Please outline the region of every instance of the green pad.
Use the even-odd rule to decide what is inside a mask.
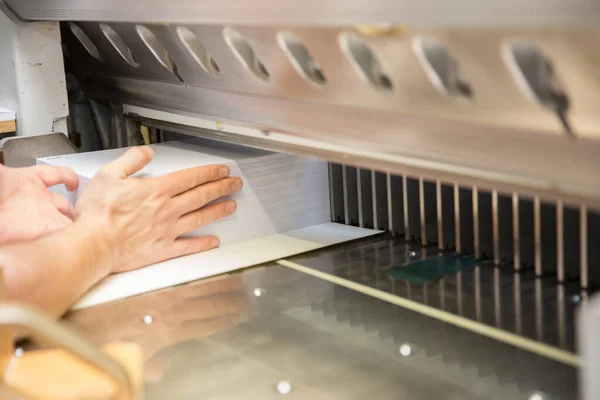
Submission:
[[[417,284],[424,284],[434,280],[440,279],[447,276],[453,275],[460,271],[473,268],[477,266],[478,262],[474,256],[458,256],[454,254],[445,254],[439,256],[413,262],[407,265],[394,267],[388,270],[387,275],[393,278],[406,281]]]

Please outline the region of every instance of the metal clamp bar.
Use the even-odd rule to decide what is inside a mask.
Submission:
[[[343,195],[344,215],[344,220],[346,225],[350,225],[349,207],[348,198],[348,190],[347,173],[347,169],[346,165],[342,165],[342,169]]]
[[[394,224],[393,214],[392,195],[392,185],[391,174],[388,172],[386,175],[387,198],[388,221],[388,230],[393,234],[391,235],[396,236],[396,230]]]
[[[445,251],[444,239],[443,224],[442,201],[442,186],[441,181],[437,180],[436,183],[436,198],[437,218],[438,240],[438,247],[440,251]]]
[[[587,206],[582,205],[580,209],[580,272],[580,276],[581,288],[586,289],[588,288],[588,243],[587,220]]]
[[[535,273],[538,277],[542,275],[542,271],[541,240],[541,211],[540,198],[535,196],[534,201],[534,249],[535,255],[534,259]]]
[[[512,205],[513,227],[513,262],[515,271],[519,271],[521,269],[520,248],[520,237],[519,214],[519,197],[517,193],[513,193],[512,198]]]
[[[405,240],[410,240],[410,226],[409,222],[408,201],[408,186],[407,181],[408,177],[405,175],[403,175],[403,208],[404,224],[405,236]]]
[[[421,242],[422,246],[427,246],[428,242],[427,234],[426,219],[424,192],[424,181],[421,176],[419,179],[419,194],[420,214],[421,236]]]
[[[376,171],[372,169],[371,174],[372,199],[374,228],[375,229],[377,230],[380,229],[378,214],[377,197]]]
[[[492,190],[492,214],[493,236],[493,248],[494,264],[499,266],[500,262],[500,243],[499,234],[499,220],[498,212],[499,214],[498,205],[498,194],[497,190]]]
[[[556,203],[556,240],[557,246],[556,250],[557,264],[557,278],[558,282],[564,282],[565,277],[564,254],[564,225],[563,204],[561,200]]]
[[[459,186],[456,182],[454,185],[454,203],[455,225],[455,240],[456,254],[462,254],[461,232],[460,199],[460,190]]]
[[[361,171],[360,167],[357,166],[357,183],[358,205],[358,209],[359,227],[364,228],[364,218],[362,190]]]
[[[473,224],[473,232],[474,248],[474,252],[476,259],[480,259],[481,257],[480,241],[479,230],[479,218],[478,195],[478,188],[473,186],[472,190],[472,194]]]

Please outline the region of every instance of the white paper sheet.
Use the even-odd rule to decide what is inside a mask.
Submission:
[[[265,263],[333,245],[374,235],[381,232],[334,223],[327,223],[288,232],[230,244],[207,252],[174,259],[130,272],[110,276],[93,289],[75,305],[74,309],[80,309],[157,290],[211,276]]]
[[[327,246],[372,235],[379,232],[329,222],[330,212],[328,170],[326,162],[290,155],[273,153],[229,144],[220,144],[217,148],[209,142],[194,140],[190,142],[173,142],[154,146],[155,156],[152,162],[135,176],[162,176],[182,169],[209,164],[225,164],[230,167],[232,176],[240,176],[244,181],[243,191],[230,196],[238,202],[238,211],[233,215],[190,233],[190,236],[217,235],[221,240],[221,247],[207,252],[171,260],[126,273],[110,276],[89,292],[74,308],[84,308],[259,264],[288,257]],[[38,163],[69,167],[77,173],[80,179],[79,191],[69,198],[75,203],[79,194],[101,167],[119,157],[126,149],[43,158]]]
[[[241,192],[233,194],[229,198],[236,200],[238,207],[237,212],[226,218],[196,230],[184,236],[218,236],[224,245],[325,223],[330,221],[328,170],[326,162],[285,154],[280,154],[229,144],[220,144],[218,148],[213,144],[200,140],[182,142],[171,142],[154,146],[155,156],[151,163],[134,176],[163,176],[176,171],[197,166],[213,164],[224,164],[230,167],[232,176],[240,176],[244,182],[244,187]],[[127,149],[117,149],[105,151],[50,157],[38,159],[38,163],[42,163],[71,168],[78,174],[80,181],[79,188],[75,194],[69,195],[59,188],[59,194],[65,195],[74,205],[87,184],[103,166],[118,158]]]

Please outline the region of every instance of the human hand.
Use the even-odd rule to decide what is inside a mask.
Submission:
[[[239,325],[242,314],[250,309],[251,303],[244,290],[243,282],[237,275],[192,283],[97,306],[92,308],[75,311],[66,316],[67,323],[74,327],[96,346],[103,346],[109,343],[122,341],[135,342],[142,347],[145,361],[144,376],[146,381],[155,382],[160,380],[171,361],[169,354],[158,354],[161,350],[178,343],[211,335],[229,330]],[[149,316],[153,319],[151,325],[144,322],[144,316]]]
[[[63,184],[71,191],[75,190],[78,185],[78,176],[68,168],[44,165],[22,168],[10,168],[0,165],[0,245],[33,240],[66,227],[73,222],[74,209],[67,199],[48,190],[51,186]]]
[[[220,243],[217,237],[184,238],[180,236],[236,212],[237,204],[231,200],[213,204],[215,200],[241,190],[242,179],[229,177],[229,168],[222,165],[203,166],[180,171],[160,177],[144,178],[129,177],[140,170],[152,160],[154,153],[151,147],[137,147],[129,150],[118,159],[102,168],[83,191],[76,206],[77,219],[96,231],[99,240],[104,240],[104,247],[110,251],[110,272],[124,272],[165,260],[208,250],[217,247]]]

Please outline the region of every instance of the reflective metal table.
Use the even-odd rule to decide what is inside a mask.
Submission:
[[[72,313],[65,320],[98,345],[117,340],[137,341],[145,352],[146,399],[263,399],[267,398],[330,399],[446,399],[450,400],[493,399],[553,400],[577,398],[577,368],[436,319],[298,270],[273,263],[205,281],[201,281]],[[393,280],[384,272],[392,266],[401,266],[427,256],[426,250],[383,236],[294,257],[288,261],[350,281],[439,309],[544,343],[566,353],[573,350],[573,311],[581,298],[575,287],[557,287],[533,278],[526,272],[515,276],[511,269],[484,264],[422,285]]]

